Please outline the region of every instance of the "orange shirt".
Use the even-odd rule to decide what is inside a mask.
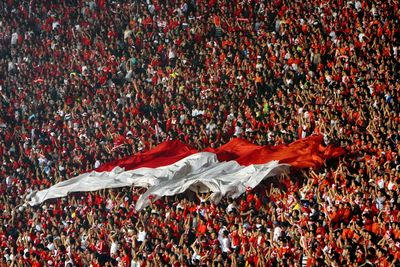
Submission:
[[[206,233],[207,229],[206,225],[201,223],[201,224],[198,225],[198,227],[197,232],[198,230],[198,235],[204,235]]]
[[[371,227],[371,231],[375,234],[378,235],[382,233],[382,229],[379,224],[380,223],[374,222]]]
[[[382,257],[380,258],[379,258],[378,262],[378,266],[381,267],[389,267],[390,265],[386,259],[387,258]]]
[[[337,222],[339,218],[337,212],[334,212],[330,213],[329,217],[330,219],[333,223]]]
[[[395,239],[400,239],[400,230],[393,230],[393,232]]]
[[[347,208],[346,207],[343,211],[343,215],[342,215],[345,221],[348,221],[350,218],[351,214],[351,210]]]

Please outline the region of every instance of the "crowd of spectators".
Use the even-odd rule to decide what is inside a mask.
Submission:
[[[400,260],[399,165],[400,12],[398,0],[295,0],[291,1],[235,0],[133,0],[129,1],[83,0],[3,0],[0,6],[0,266],[363,266],[399,266]],[[234,137],[240,137],[262,146],[289,143],[313,134],[324,134],[324,142],[346,148],[346,155],[326,163],[321,169],[305,170],[264,183],[236,200],[224,199],[216,205],[207,200],[208,195],[181,195],[157,200],[146,210],[136,213],[134,204],[144,189],[126,188],[74,195],[32,207],[25,203],[28,194],[95,168],[106,162],[148,150],[166,139],[179,139],[199,149],[219,146]]]

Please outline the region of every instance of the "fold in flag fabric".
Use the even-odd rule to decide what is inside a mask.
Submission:
[[[288,145],[268,146],[259,146],[242,139],[237,138],[216,149],[210,148],[199,151],[177,140],[164,142],[149,151],[104,164],[95,170],[56,184],[47,189],[34,192],[28,197],[29,204],[35,206],[49,199],[64,197],[73,192],[86,192],[109,188],[115,188],[127,186],[143,187],[148,189],[138,200],[136,204],[136,210],[140,210],[148,206],[150,202],[161,197],[179,194],[189,190],[200,192],[208,191],[212,192],[210,199],[217,203],[223,197],[231,197],[236,198],[245,192],[247,188],[254,188],[265,179],[288,172],[290,168],[298,169],[311,167],[316,168],[322,165],[324,160],[342,155],[345,150],[331,146],[326,147],[322,146],[323,136],[315,135],[295,142]]]

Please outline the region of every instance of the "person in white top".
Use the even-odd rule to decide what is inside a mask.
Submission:
[[[147,232],[145,230],[143,225],[139,224],[137,227],[138,231],[137,240],[140,244],[144,242],[146,238]]]
[[[219,239],[220,243],[221,249],[223,253],[230,253],[231,251],[231,242],[229,238],[229,232],[226,230],[225,229],[222,233],[222,236],[220,240]]]
[[[229,213],[235,209],[237,209],[237,207],[235,201],[232,199],[227,200],[229,201],[229,204],[226,209],[226,212]]]
[[[109,237],[111,238],[109,238],[111,242],[110,251],[110,257],[115,259],[115,257],[117,253],[118,249],[118,245],[116,241],[115,240],[115,236],[116,234],[113,235]]]

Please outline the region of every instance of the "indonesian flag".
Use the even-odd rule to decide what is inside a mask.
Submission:
[[[105,164],[95,170],[59,183],[47,189],[32,193],[29,197],[29,205],[37,205],[48,199],[66,197],[69,193],[95,191],[107,188],[115,188],[128,186],[143,187],[148,189],[138,200],[136,204],[136,210],[140,210],[149,205],[151,200],[157,199],[163,196],[170,196],[182,193],[188,190],[200,192],[210,191],[212,201],[217,202],[223,197],[237,198],[249,188],[254,188],[265,179],[289,172],[290,168],[296,169],[321,166],[325,159],[339,156],[345,152],[342,148],[322,147],[323,136],[317,135],[299,140],[289,145],[267,146],[259,146],[242,139],[236,138],[216,149],[209,148],[199,151],[177,140],[167,141],[162,143],[149,151]]]

